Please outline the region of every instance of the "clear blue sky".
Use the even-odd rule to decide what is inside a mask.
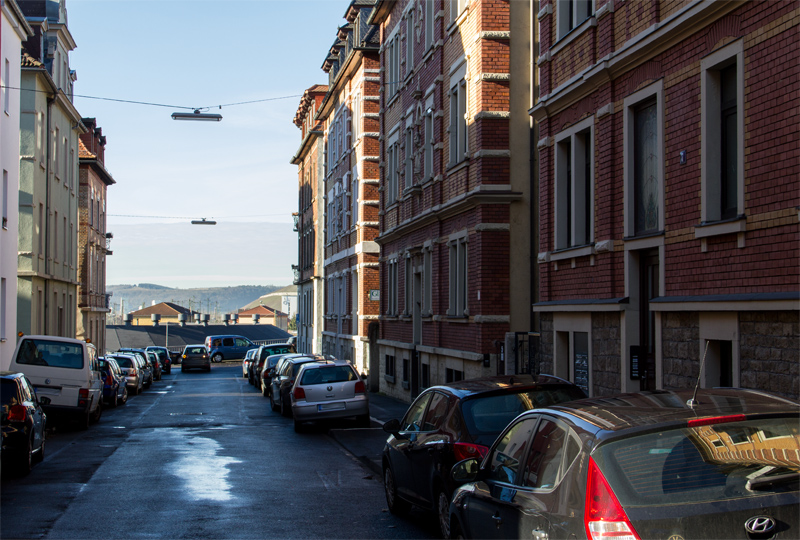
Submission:
[[[114,233],[107,265],[108,284],[147,282],[182,288],[247,284],[284,285],[292,283],[291,265],[297,263],[297,235],[292,230],[292,212],[297,211],[297,167],[288,163],[300,145],[300,131],[291,123],[304,90],[314,84],[327,84],[327,75],[320,68],[342,24],[349,0],[67,0],[69,29],[78,46],[70,55],[71,68],[77,72],[74,94],[185,107],[207,107],[223,116],[221,123],[173,121],[170,116],[177,108],[139,105],[76,97],[74,102],[83,117],[95,117],[107,139],[105,165],[117,183],[108,190],[108,230]],[[189,226],[187,221],[204,217],[216,219],[217,226]],[[296,96],[255,104],[217,107],[224,104]]]

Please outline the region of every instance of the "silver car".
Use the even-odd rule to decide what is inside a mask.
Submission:
[[[290,395],[295,431],[300,432],[305,422],[352,417],[355,418],[359,427],[369,427],[370,423],[368,394],[364,382],[354,367],[346,361],[323,361],[306,363],[301,365]]]
[[[144,382],[144,373],[140,368],[138,358],[131,354],[110,354],[105,357],[114,359],[122,371],[126,381],[126,385],[132,395],[137,395],[142,391]]]

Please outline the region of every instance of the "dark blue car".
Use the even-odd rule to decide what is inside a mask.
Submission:
[[[125,376],[116,362],[113,358],[100,357],[98,360],[100,370],[103,377],[103,401],[113,407],[127,402],[128,396],[126,380]]]

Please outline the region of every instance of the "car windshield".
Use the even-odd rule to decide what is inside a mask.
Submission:
[[[593,455],[596,462],[623,506],[656,506],[726,500],[797,490],[800,476],[800,428],[795,417],[731,422],[667,430],[623,439],[600,446]]]
[[[133,367],[133,361],[131,358],[125,357],[114,357],[118,365],[123,368],[129,368]]]
[[[45,340],[26,339],[20,347],[18,355],[16,360],[18,364],[24,364],[49,366],[73,369],[81,369],[83,366],[83,353],[81,345],[77,343],[69,343]]]
[[[354,370],[348,366],[327,366],[314,369],[306,369],[303,374],[300,384],[305,385],[323,384],[344,382],[358,380]]]
[[[461,409],[468,431],[479,443],[490,445],[503,429],[517,416],[524,411],[536,408],[546,407],[551,405],[585,397],[581,390],[575,387],[565,385],[540,389],[521,388],[519,392],[480,396],[464,400],[461,405]]]

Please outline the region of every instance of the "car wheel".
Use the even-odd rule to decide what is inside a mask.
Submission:
[[[406,501],[400,498],[397,493],[397,488],[394,476],[390,466],[386,466],[384,470],[384,483],[385,493],[388,509],[392,514],[400,516],[407,514],[410,509],[410,504]]]
[[[211,372],[211,367],[209,364],[205,369],[206,372]]]
[[[223,357],[221,353],[217,353],[213,355],[212,360],[217,363],[218,363],[222,362],[223,358]]]
[[[43,429],[43,438],[40,447],[39,451],[33,457],[33,462],[35,463],[39,463],[43,461],[45,453],[45,438],[44,440],[45,433]]]
[[[266,398],[267,397],[269,396],[269,393],[267,389],[268,387],[262,383],[261,386],[261,390],[262,396]]]
[[[91,416],[88,410],[87,412],[81,415],[78,419],[78,428],[81,430],[88,430],[90,424],[90,420]]]
[[[279,410],[279,407],[274,400],[274,396],[272,392],[271,391],[269,396],[270,402],[271,411],[276,412]]]
[[[117,391],[115,391],[112,397],[109,401],[108,403],[110,408],[114,408],[117,407],[118,403],[118,398]]]
[[[124,388],[123,394],[119,404],[121,405],[125,405],[127,403],[128,397],[128,393],[127,388],[128,387]]]
[[[32,442],[33,434],[31,434],[31,437],[28,441],[27,447],[25,451],[19,455],[19,459],[17,469],[16,469],[20,476],[24,476],[30,473],[33,463],[33,457],[32,453],[33,451]]]
[[[450,538],[453,539],[463,540],[465,537],[461,526],[459,521],[454,516],[453,521],[450,525]]]
[[[437,487],[435,491],[436,508],[439,527],[442,538],[450,538],[449,509],[450,503],[450,499],[441,487]]]
[[[93,423],[97,423],[100,419],[102,415],[103,410],[102,406],[102,402],[100,402],[95,410],[94,414],[91,417],[90,422]]]

